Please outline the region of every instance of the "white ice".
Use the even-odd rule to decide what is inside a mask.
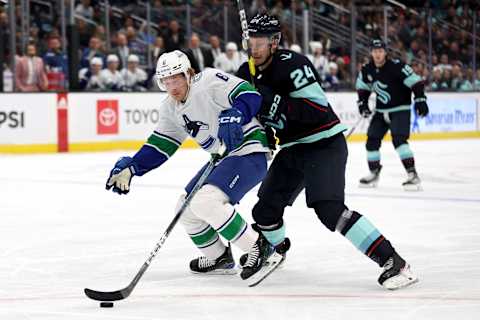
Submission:
[[[0,156],[0,320],[113,319],[123,320],[164,319],[396,319],[480,319],[480,140],[447,140],[443,141],[413,141],[412,146],[425,191],[409,194],[400,187],[406,175],[390,142],[381,147],[384,167],[378,189],[366,190],[357,188],[358,179],[367,172],[364,144],[349,144],[350,156],[347,171],[346,204],[368,217],[411,265],[421,282],[403,290],[387,291],[377,284],[380,268],[359,252],[341,235],[329,232],[305,205],[303,195],[285,214],[288,235],[293,242],[286,264],[257,287],[248,288],[238,276],[198,276],[189,273],[188,262],[199,253],[178,224],[131,296],[111,309],[104,309],[83,294],[84,287],[102,290],[115,290],[125,287],[137,272],[174,215],[173,209],[179,193],[200,166],[209,158],[202,150],[180,150],[165,166],[140,178],[134,177],[131,194],[120,196],[104,190],[104,183],[111,167],[118,157],[133,152]],[[239,208],[244,217],[251,221],[250,211],[256,200],[253,190],[243,200]]]

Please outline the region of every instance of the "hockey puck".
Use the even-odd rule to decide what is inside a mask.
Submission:
[[[101,302],[100,305],[100,307],[105,308],[112,308],[114,306],[113,302]]]

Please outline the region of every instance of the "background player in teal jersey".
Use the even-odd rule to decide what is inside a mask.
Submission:
[[[423,80],[416,74],[410,66],[398,60],[388,58],[384,42],[380,39],[373,39],[371,50],[372,61],[362,67],[357,79],[356,86],[359,98],[358,105],[360,114],[365,117],[369,117],[371,113],[367,102],[372,91],[376,93],[376,108],[368,129],[366,146],[368,162],[370,173],[360,180],[360,187],[376,187],[382,167],[380,163],[380,148],[383,137],[390,129],[394,146],[407,172],[408,178],[403,184],[404,189],[413,191],[421,190],[420,180],[416,171],[413,153],[410,148],[408,141],[410,135],[411,101],[412,91],[415,95],[414,108],[418,116],[423,117],[427,115],[429,111],[426,101]]]

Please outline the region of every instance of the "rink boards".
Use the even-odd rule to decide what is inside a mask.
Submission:
[[[99,151],[121,149],[137,149],[155,127],[159,117],[159,113],[165,93],[146,93],[12,93],[0,94],[0,153],[33,153],[79,151]],[[418,119],[412,114],[412,139],[434,139],[480,137],[480,93],[428,93],[428,102],[431,112],[425,119]],[[360,120],[356,104],[357,96],[353,91],[345,93],[327,93],[328,98],[336,113],[347,126],[352,127]],[[369,121],[363,120],[356,128],[354,134],[350,137],[350,141],[364,141]],[[184,142],[183,147],[199,147],[191,139]],[[374,97],[371,97],[370,105],[374,106]]]

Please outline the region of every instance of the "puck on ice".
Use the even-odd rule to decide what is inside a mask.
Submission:
[[[114,306],[113,302],[101,302],[100,305],[100,307],[105,308],[112,308]]]

